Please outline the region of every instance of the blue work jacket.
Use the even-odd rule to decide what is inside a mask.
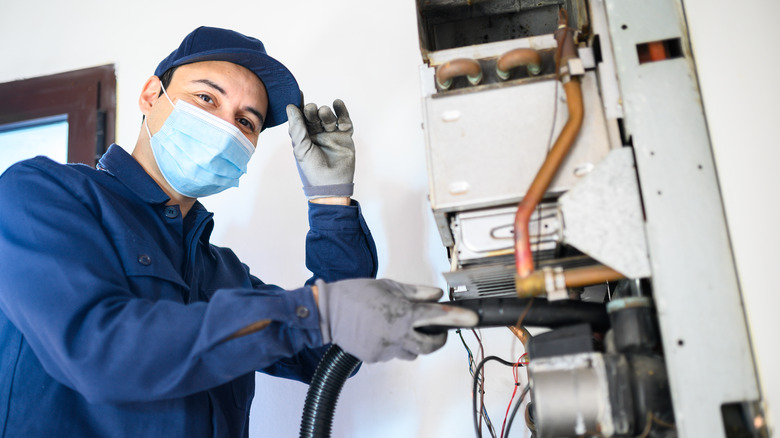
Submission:
[[[169,198],[130,155],[114,144],[94,169],[83,165],[60,165],[42,156],[15,164],[0,177],[0,437],[238,437],[247,435],[249,407],[254,394],[254,370],[308,382],[327,346],[323,346],[317,309],[309,286],[317,277],[327,281],[376,275],[377,261],[375,245],[356,202],[351,206],[309,205],[310,230],[306,238],[306,265],[314,275],[301,289],[283,290],[254,278],[231,250],[209,244],[213,216],[198,202],[183,219],[177,205],[166,206]]]

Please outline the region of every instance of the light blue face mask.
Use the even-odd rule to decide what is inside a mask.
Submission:
[[[251,142],[244,136],[238,128],[222,119],[180,99],[174,104],[163,88],[163,92],[174,109],[158,132],[152,136],[145,119],[145,125],[150,141],[154,157],[164,178],[175,191],[185,196],[195,198],[216,194],[228,188],[238,186],[240,176],[246,173],[248,163],[255,149]]]

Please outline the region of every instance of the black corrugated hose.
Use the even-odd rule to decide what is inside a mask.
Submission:
[[[318,365],[307,393],[302,418],[300,433],[300,438],[327,438],[331,436],[331,428],[336,405],[341,389],[348,378],[360,363],[359,359],[344,351],[336,345],[332,345],[325,354]]]

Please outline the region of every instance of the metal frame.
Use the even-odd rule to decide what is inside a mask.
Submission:
[[[677,430],[680,437],[725,437],[721,409],[724,403],[758,400],[760,396],[742,302],[716,173],[681,4],[675,0],[591,0],[595,4],[606,5],[625,118],[626,135],[632,139],[645,210],[648,241],[653,276],[652,280],[673,400]],[[680,38],[684,57],[640,64],[636,44]]]

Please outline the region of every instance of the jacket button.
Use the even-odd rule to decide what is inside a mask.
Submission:
[[[308,308],[304,306],[300,306],[296,308],[296,316],[303,319],[303,318],[307,318],[309,316],[310,312]]]
[[[145,254],[143,254],[138,257],[138,261],[141,265],[148,266],[150,265],[152,261],[150,256]]]
[[[172,206],[166,206],[164,210],[164,215],[168,218],[172,219],[177,217],[179,214],[178,209]]]

